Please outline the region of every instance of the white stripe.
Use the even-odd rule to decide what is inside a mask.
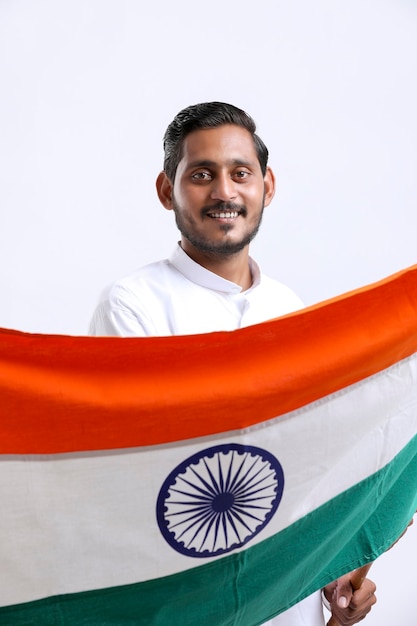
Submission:
[[[0,605],[14,604],[52,595],[131,583],[166,575],[206,563],[208,559],[197,559],[179,554],[166,543],[156,524],[155,505],[160,488],[168,474],[186,458],[212,445],[232,442],[265,448],[276,456],[284,468],[286,483],[281,504],[274,518],[252,541],[249,546],[274,534],[387,464],[417,432],[417,356],[402,361],[385,371],[297,411],[240,433],[230,432],[215,437],[190,440],[179,444],[113,452],[50,456],[3,457],[0,466],[0,489],[2,505],[0,520],[1,547],[0,552]]]

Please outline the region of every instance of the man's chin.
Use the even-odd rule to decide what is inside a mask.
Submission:
[[[212,242],[193,240],[188,239],[192,246],[200,252],[210,255],[227,257],[237,254],[247,247],[252,239],[247,238],[247,239],[239,241],[232,241]]]

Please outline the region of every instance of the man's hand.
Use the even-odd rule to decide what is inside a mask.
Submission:
[[[333,618],[342,626],[350,626],[364,619],[376,602],[376,598],[375,594],[376,588],[375,584],[369,579],[365,578],[362,583],[360,588],[355,591],[352,586],[351,581],[354,571],[327,585],[323,590],[326,598],[330,604]]]

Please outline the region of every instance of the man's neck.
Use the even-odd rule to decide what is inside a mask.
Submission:
[[[241,286],[242,290],[245,291],[251,287],[253,281],[249,264],[249,250],[248,246],[242,250],[232,255],[225,255],[214,253],[208,253],[197,250],[194,246],[190,245],[188,241],[182,240],[180,244],[185,253],[197,263],[208,270],[229,281]]]

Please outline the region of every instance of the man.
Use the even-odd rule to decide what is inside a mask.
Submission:
[[[249,244],[258,232],[264,208],[272,201],[275,190],[275,177],[268,165],[268,150],[256,133],[255,123],[245,112],[231,105],[214,102],[190,106],[179,113],[168,127],[164,137],[164,169],[157,178],[156,186],[159,199],[165,208],[174,212],[181,239],[170,258],[151,264],[113,285],[97,308],[89,332],[94,335],[140,336],[193,334],[236,329],[280,316],[302,307],[301,301],[290,289],[264,275],[249,254]],[[375,602],[375,585],[367,578],[359,590],[353,593],[348,574],[326,588],[323,592],[335,617],[342,626],[357,623],[368,613]],[[321,595],[316,593],[267,623],[271,626],[322,626],[324,622]]]

